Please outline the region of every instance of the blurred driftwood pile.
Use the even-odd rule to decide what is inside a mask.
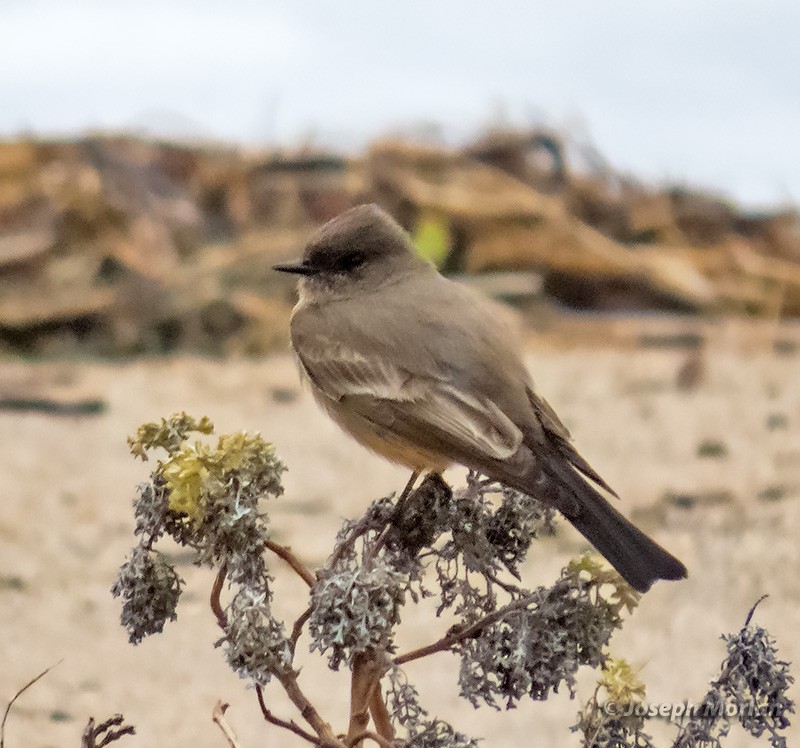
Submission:
[[[290,155],[152,142],[128,137],[94,137],[68,142],[17,141],[0,143],[0,351],[39,355],[81,352],[108,355],[169,352],[179,349],[212,353],[262,352],[284,344],[293,285],[269,270],[274,262],[297,255],[312,228],[359,201],[376,201],[391,211],[413,236],[419,250],[447,272],[530,271],[537,273],[543,295],[578,309],[714,311],[775,317],[800,314],[800,217],[792,210],[751,215],[714,196],[684,189],[655,189],[620,176],[602,163],[574,172],[558,134],[540,131],[492,134],[460,152],[400,142],[379,142],[360,158],[346,158],[329,153],[303,152]]]

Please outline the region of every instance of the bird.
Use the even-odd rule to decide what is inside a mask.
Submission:
[[[440,473],[456,463],[556,508],[638,592],[646,592],[655,580],[680,580],[688,575],[683,564],[629,521],[609,501],[618,495],[578,452],[566,427],[546,400],[536,392],[506,313],[493,301],[442,274],[415,253],[410,237],[388,213],[374,203],[352,207],[324,224],[309,239],[299,260],[274,265],[273,270],[298,275],[298,299],[290,320],[291,345],[316,402],[350,436],[374,452],[413,471],[409,487],[420,473]]]

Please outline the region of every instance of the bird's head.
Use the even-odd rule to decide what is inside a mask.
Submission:
[[[386,284],[425,263],[417,257],[406,233],[388,214],[375,204],[363,204],[347,210],[322,226],[309,240],[300,260],[273,266],[274,270],[300,275],[300,294],[316,297],[348,297],[356,293],[375,292]]]

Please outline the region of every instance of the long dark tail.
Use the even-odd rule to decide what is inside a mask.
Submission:
[[[686,578],[687,570],[683,564],[629,521],[565,459],[555,457],[544,466],[540,464],[521,480],[505,475],[502,481],[555,506],[637,591],[646,592],[655,580],[677,580]]]
[[[583,484],[581,492],[576,491],[578,511],[566,517],[637,591],[646,592],[655,580],[678,580],[687,577],[687,570],[681,562],[634,525],[619,512],[600,493],[577,477]]]

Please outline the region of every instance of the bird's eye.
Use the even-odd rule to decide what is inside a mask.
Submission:
[[[353,252],[342,256],[336,264],[336,270],[340,272],[349,272],[359,267],[365,262],[366,258],[363,252]]]

